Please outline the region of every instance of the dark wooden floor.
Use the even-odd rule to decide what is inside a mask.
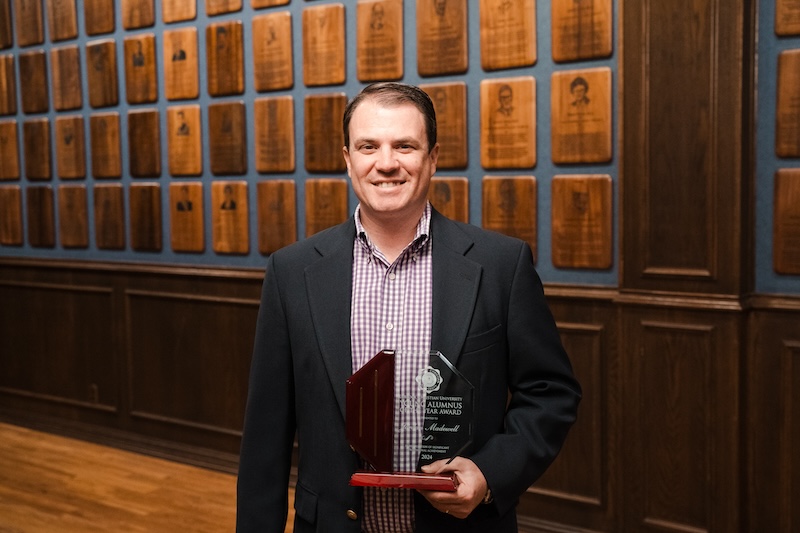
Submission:
[[[0,423],[0,533],[95,533],[119,532],[168,533],[202,533],[233,532],[235,520],[235,476],[181,464]]]

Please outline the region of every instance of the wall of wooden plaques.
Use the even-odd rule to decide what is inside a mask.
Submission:
[[[570,214],[546,206],[567,205],[559,195],[573,194],[550,186],[557,175],[617,180],[613,115],[615,83],[613,0],[479,0],[345,0],[310,3],[298,0],[85,0],[0,0],[0,184],[9,198],[39,194],[47,187],[54,198],[71,198],[88,226],[76,239],[61,211],[66,201],[24,203],[34,210],[7,211],[14,244],[0,244],[0,254],[58,256],[61,250],[82,251],[88,259],[260,266],[264,255],[348,217],[356,206],[342,157],[341,117],[346,103],[368,82],[394,80],[417,84],[429,93],[437,109],[441,150],[431,202],[452,217],[524,238],[534,248],[548,251],[537,259],[541,271],[567,276],[579,270],[596,272],[602,285],[616,283],[613,230],[614,199],[594,214],[603,234],[585,233],[581,241],[603,257],[579,258],[558,245],[541,247],[574,221]],[[239,196],[235,217],[215,206],[226,190]],[[56,227],[42,240],[32,222]],[[75,204],[78,194],[61,190],[68,185],[79,189],[86,200]],[[508,191],[516,191],[518,201],[508,202]],[[53,211],[39,216],[40,204]],[[192,204],[191,212],[176,208]]]

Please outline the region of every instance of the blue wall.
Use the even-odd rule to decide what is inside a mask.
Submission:
[[[248,173],[243,179],[248,181],[250,208],[250,253],[246,255],[219,255],[212,251],[210,209],[205,212],[206,251],[202,253],[175,253],[170,248],[169,209],[163,207],[163,246],[161,252],[137,252],[130,249],[130,234],[124,251],[97,250],[94,240],[94,219],[89,215],[89,247],[85,249],[66,249],[57,242],[55,248],[32,248],[26,243],[22,246],[0,246],[0,256],[50,258],[242,267],[261,267],[266,259],[258,252],[255,184],[263,179],[292,177],[297,183],[298,235],[304,235],[304,181],[308,178],[332,176],[309,174],[303,167],[303,99],[305,95],[343,91],[351,98],[364,86],[356,78],[355,35],[355,0],[345,0],[347,55],[347,82],[342,86],[304,87],[302,72],[302,9],[327,3],[292,0],[289,5],[256,10],[245,0],[243,11],[212,17],[205,15],[205,1],[199,0],[197,20],[165,25],[161,20],[161,2],[156,0],[156,26],[129,31],[123,30],[119,4],[116,5],[116,29],[113,34],[86,36],[82,2],[78,2],[79,39],[52,43],[46,36],[44,45],[2,50],[0,54],[17,54],[23,51],[76,44],[80,47],[84,102],[83,109],[62,113],[68,115],[83,114],[85,121],[87,151],[90,144],[88,121],[92,112],[118,111],[120,115],[123,177],[119,180],[94,180],[88,167],[86,180],[63,182],[56,176],[49,182],[33,181],[33,185],[87,184],[88,205],[93,205],[92,186],[96,183],[122,182],[126,187],[126,208],[127,212],[127,186],[131,183],[157,182],[161,183],[162,205],[166,207],[169,183],[182,180],[204,181],[204,205],[210,205],[211,181],[207,127],[207,105],[213,102],[244,100],[247,110]],[[538,268],[543,279],[549,282],[615,286],[618,282],[618,224],[617,59],[616,45],[611,57],[592,61],[556,64],[552,59],[549,28],[551,23],[550,1],[537,0],[538,60],[533,67],[484,72],[480,65],[479,21],[478,2],[469,2],[469,70],[464,75],[421,78],[417,73],[416,58],[416,2],[404,0],[405,54],[405,82],[417,84],[464,80],[468,87],[469,164],[465,170],[439,170],[439,176],[468,176],[470,183],[470,222],[481,225],[481,180],[484,175],[535,175],[538,185]],[[608,174],[613,178],[614,227],[613,266],[607,270],[556,269],[550,258],[550,193],[552,176],[560,174]],[[554,165],[550,156],[550,76],[555,71],[608,66],[612,71],[613,158],[611,163],[598,165]],[[480,166],[479,123],[479,84],[482,79],[531,74],[537,81],[537,164],[534,169],[499,171],[486,171]],[[162,139],[166,130],[166,110],[168,106],[199,102],[202,108],[204,175],[200,178],[171,178],[167,171],[166,142],[162,142],[162,176],[156,179],[133,179],[128,175],[127,132],[127,111],[134,108],[156,108],[160,110]],[[260,175],[255,170],[253,103],[256,98],[284,94],[294,95],[297,154],[297,170],[292,174]],[[295,87],[289,91],[258,93],[254,90],[251,21],[254,15],[287,10],[292,13]],[[245,94],[213,99],[208,95],[205,68],[205,26],[225,20],[242,20],[245,40]],[[200,76],[200,98],[192,101],[167,101],[164,95],[163,46],[162,31],[183,27],[197,27]],[[157,103],[137,106],[126,104],[123,41],[126,36],[154,32],[156,39],[160,97]],[[88,104],[86,42],[110,37],[116,39],[120,103],[114,107],[91,109]],[[16,117],[0,117],[0,121],[15,118],[19,124],[20,148],[22,152],[22,121],[33,117],[23,114],[20,105]],[[17,182],[0,182],[0,186],[20,184],[24,190],[29,183],[24,176],[24,153],[20,154],[23,178]],[[54,126],[57,114],[51,105],[47,115]],[[351,191],[350,211],[357,202]],[[615,24],[613,42],[617,42],[618,29]],[[616,20],[616,4],[614,0],[612,20]],[[18,101],[19,97],[19,64],[17,60]],[[91,163],[87,153],[87,167]]]
[[[773,250],[772,245],[774,194],[774,175],[779,168],[800,168],[800,159],[779,158],[776,154],[775,145],[777,82],[777,68],[778,56],[783,50],[800,49],[800,36],[786,37],[778,37],[775,33],[775,0],[760,0],[759,7],[757,99],[756,104],[756,198],[755,257],[756,273],[755,288],[758,293],[783,293],[800,294],[800,276],[781,275],[776,273],[773,267]]]

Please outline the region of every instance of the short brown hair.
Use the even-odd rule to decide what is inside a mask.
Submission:
[[[349,126],[352,116],[357,106],[365,100],[372,99],[381,104],[388,106],[394,106],[409,103],[415,106],[422,114],[425,121],[429,153],[437,143],[437,122],[433,103],[427,93],[415,86],[396,82],[382,82],[369,85],[348,103],[343,116],[343,127],[345,146],[349,148],[350,143]]]

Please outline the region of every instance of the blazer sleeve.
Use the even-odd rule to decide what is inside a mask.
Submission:
[[[581,397],[581,388],[574,376],[567,354],[563,348],[556,325],[545,299],[541,281],[534,268],[531,250],[524,242],[520,246],[509,295],[506,333],[509,398],[502,431],[491,438],[472,458],[484,474],[491,489],[498,512],[502,515],[514,506],[521,494],[539,478],[556,457],[577,414],[577,407]]]
[[[295,433],[294,379],[288,330],[273,254],[267,264],[256,330],[242,440],[237,488],[237,507],[236,532],[241,533],[269,531],[283,531],[286,523],[288,504],[288,489],[292,449]]]

